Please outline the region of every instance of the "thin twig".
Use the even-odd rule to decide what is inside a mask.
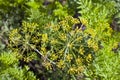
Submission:
[[[44,57],[41,53],[41,52],[36,49],[33,49],[38,53],[42,56],[42,57],[47,59],[50,63],[55,64],[57,64],[46,57]]]
[[[38,49],[34,48],[29,44],[32,49],[39,54],[45,59],[49,61],[50,63],[55,64],[56,64],[56,63],[46,57],[45,58],[43,54],[42,56],[42,54]]]

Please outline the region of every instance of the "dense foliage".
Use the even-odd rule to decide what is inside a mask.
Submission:
[[[119,76],[120,72],[119,73],[120,65],[119,67],[120,49],[120,8],[119,3],[120,5],[120,0],[8,0],[0,0],[0,58],[0,79],[3,80],[119,80]]]

